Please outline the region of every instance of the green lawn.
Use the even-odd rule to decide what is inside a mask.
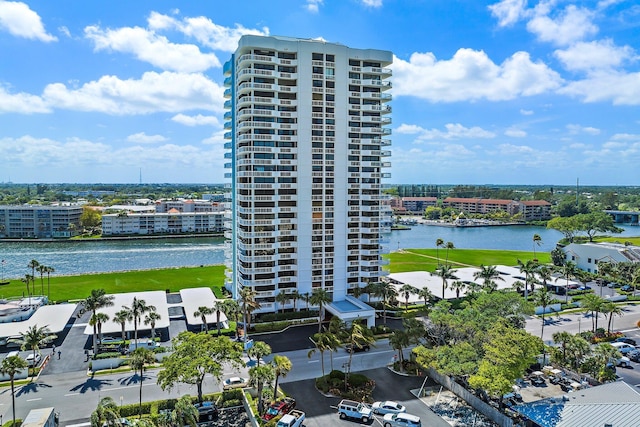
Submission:
[[[225,265],[149,270],[68,276],[51,276],[51,301],[65,301],[82,299],[89,295],[92,289],[104,289],[108,293],[115,293],[158,290],[176,292],[183,288],[204,287],[211,287],[217,296],[221,296],[221,291],[224,281]],[[503,264],[513,266],[517,265],[518,259],[525,261],[533,258],[533,252],[518,251],[461,249],[455,249],[448,252],[448,261],[456,267]],[[447,251],[440,249],[436,255],[436,249],[408,249],[403,251],[385,255],[390,261],[389,269],[392,273],[412,271],[433,271],[437,266],[437,255],[441,263],[446,261]],[[0,287],[0,297],[21,296],[26,293],[26,285],[19,280],[12,280],[10,284]],[[549,253],[537,252],[536,256],[541,263],[550,263]],[[40,276],[36,276],[35,294],[41,294]],[[44,280],[44,294],[47,294],[47,280],[45,275]]]
[[[611,242],[624,244],[626,242],[631,242],[632,245],[640,246],[640,237],[636,237],[624,236],[625,237],[618,236],[614,236],[600,237],[596,236],[594,239],[594,242]]]
[[[168,288],[172,293],[184,288],[205,287],[211,287],[216,295],[220,297],[224,279],[225,266],[221,265],[212,266],[150,270],[67,276],[51,276],[51,301],[64,301],[82,299],[89,295],[92,289],[104,288],[107,293],[115,293],[159,290],[164,291]],[[10,284],[0,287],[0,296],[5,297],[26,295],[26,285],[19,280],[12,280]],[[40,295],[41,291],[40,276],[36,276],[35,293]],[[47,294],[47,279],[45,275],[44,280],[44,293]]]
[[[518,260],[526,261],[534,258],[534,252],[522,251],[489,250],[469,249],[456,249],[448,251],[448,262],[455,267],[459,267],[502,264],[500,265],[516,266]],[[384,256],[390,260],[388,268],[391,273],[414,271],[434,271],[438,264],[438,256],[441,264],[446,261],[447,254],[447,250],[425,249],[407,249],[400,252],[394,252]],[[550,263],[550,254],[543,252],[536,252],[536,257],[540,263]]]

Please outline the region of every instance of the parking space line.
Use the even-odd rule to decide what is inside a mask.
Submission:
[[[70,394],[65,394],[64,397],[76,396],[80,394],[81,393],[68,393]]]
[[[27,399],[28,402],[34,401],[38,401],[43,399],[41,398],[34,398],[32,399]]]

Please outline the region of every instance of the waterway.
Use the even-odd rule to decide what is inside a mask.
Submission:
[[[199,238],[110,241],[106,240],[47,242],[0,242],[0,258],[4,261],[3,278],[19,278],[32,272],[27,266],[32,259],[56,269],[54,275],[63,275],[175,267],[224,264],[225,258],[225,244],[223,238],[204,238]],[[561,233],[541,227],[521,226],[501,226],[458,228],[421,225],[417,225],[408,230],[392,231],[387,238],[389,251],[394,251],[404,248],[435,248],[435,242],[439,237],[446,242],[452,242],[456,248],[533,251],[533,234],[539,234],[542,239],[541,245],[536,247],[536,251],[549,252],[562,237]],[[640,226],[623,226],[624,231],[620,236],[622,242],[625,236],[640,236]]]

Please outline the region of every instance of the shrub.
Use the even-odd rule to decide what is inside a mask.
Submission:
[[[241,400],[243,392],[242,389],[234,389],[232,390],[223,391],[222,394],[222,401],[225,402],[229,400]]]
[[[119,352],[105,352],[107,353],[102,353],[95,356],[94,359],[96,360],[112,358],[117,358],[121,357],[121,353]]]
[[[242,406],[242,401],[239,399],[231,399],[229,400],[225,400],[222,404],[221,406],[224,408],[233,407]]]
[[[124,405],[120,407],[120,415],[123,417],[130,417],[138,415],[139,407],[139,403]],[[142,414],[150,414],[151,408],[151,402],[142,402],[141,409]]]

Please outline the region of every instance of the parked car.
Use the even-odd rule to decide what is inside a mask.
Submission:
[[[201,422],[210,421],[218,417],[219,412],[214,402],[208,401],[204,401],[206,402],[198,403],[194,404],[198,411],[198,421]]]
[[[589,286],[585,285],[582,285],[578,287],[578,290],[581,291],[587,291],[593,289]]]
[[[9,353],[8,351],[6,358],[8,358],[14,356],[19,356],[20,354],[20,352],[18,351],[10,351]]]
[[[633,339],[628,337],[619,337],[613,342],[621,342],[629,344],[633,346],[636,346],[636,340]]]
[[[248,386],[248,379],[240,377],[232,377],[225,380],[224,379],[223,386],[223,390],[228,390],[238,388],[243,388]]]
[[[634,290],[634,287],[632,285],[626,284],[621,287],[620,290],[624,291],[629,292]]]
[[[400,413],[406,412],[406,408],[402,405],[397,402],[393,401],[377,401],[372,404],[372,409],[375,414]]]
[[[284,399],[271,404],[265,413],[262,417],[263,421],[268,421],[279,415],[288,413],[295,408],[296,402],[293,398],[286,397]]]
[[[632,345],[625,342],[613,342],[612,341],[611,346],[615,347],[620,353],[624,355],[629,352],[635,349],[636,348]]]
[[[383,427],[421,427],[421,419],[417,416],[405,413],[399,413],[397,414],[385,414],[383,421]]]
[[[105,336],[100,340],[100,344],[106,345],[111,344],[119,343],[123,342],[122,338],[118,338],[106,336]]]
[[[607,286],[610,288],[617,288],[622,286],[619,283],[615,282],[610,282]]]
[[[627,353],[626,356],[627,357],[631,360],[635,362],[640,362],[640,349],[637,349],[637,348]]]
[[[30,352],[26,358],[25,359],[29,368],[30,367],[38,366],[43,356],[39,353],[35,353],[35,357],[33,352]]]
[[[366,344],[359,346],[352,346],[351,344],[347,344],[346,346],[345,344],[345,350],[350,353],[352,352],[352,351],[356,353],[359,352],[365,352],[370,350],[370,346]]]

